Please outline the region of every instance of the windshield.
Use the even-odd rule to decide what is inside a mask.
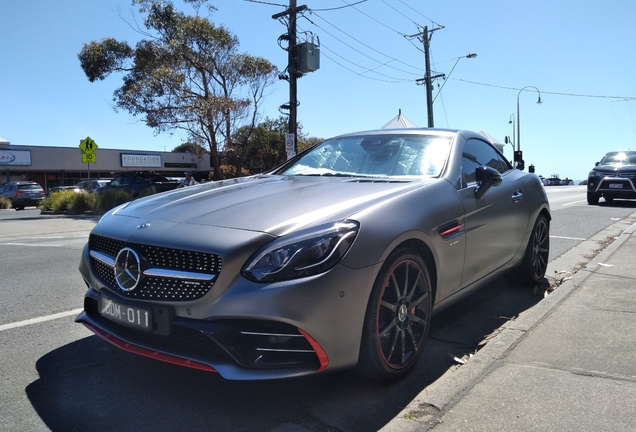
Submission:
[[[636,164],[636,153],[628,152],[613,152],[606,155],[601,162],[601,165],[617,165],[619,164],[632,165]]]
[[[393,135],[377,134],[335,138],[326,141],[313,149],[279,174],[286,175],[326,175],[376,177],[391,177],[422,176],[435,177],[440,175],[448,156],[452,136],[405,134],[397,134]]]

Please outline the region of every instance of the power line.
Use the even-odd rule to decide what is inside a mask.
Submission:
[[[419,26],[419,24],[411,19],[410,17],[405,14],[404,14],[393,6],[388,3],[384,0],[382,0],[383,3],[395,11],[399,14],[406,18],[410,21],[417,26]],[[431,21],[432,23],[432,20]]]
[[[263,1],[257,0],[244,0],[242,1],[248,2],[262,4],[275,6],[286,7],[288,6],[281,4],[277,4]]]
[[[314,9],[312,10],[319,11],[329,11],[343,9],[350,7],[352,7],[358,4],[365,2],[369,0],[361,0],[357,2],[352,4],[348,4],[346,3],[343,1],[345,4],[345,6],[336,7],[332,8],[322,9]]]
[[[395,78],[387,77],[392,79],[388,80],[367,76],[355,71],[349,68],[330,57],[322,52],[321,51],[321,55],[323,55],[330,60],[341,67],[350,72],[363,78],[384,82],[391,83],[397,83],[412,82],[412,80],[402,80]],[[329,52],[334,52],[328,49],[327,49]]]
[[[418,74],[411,72],[406,71],[390,66],[389,67],[396,70],[413,75],[420,76],[422,69],[409,64],[388,55],[368,45],[345,32],[319,15],[320,14],[314,14],[319,18],[339,31],[363,46],[381,55],[386,57],[391,60],[417,70]],[[315,23],[304,15],[303,14],[303,18],[307,19],[313,25],[320,29],[348,47],[370,59],[380,64],[384,64],[382,62],[375,59],[360,51],[343,41]]]
[[[397,0],[401,3],[415,12],[431,22],[432,23],[440,27],[444,27],[442,25],[429,18],[403,1],[401,0]]]
[[[593,95],[585,94],[580,94],[557,92],[542,91],[540,92],[543,94],[549,94],[563,96],[577,97],[596,98],[617,99],[632,100],[636,100],[636,97],[622,96]],[[521,89],[517,88],[497,85],[477,82],[458,78],[451,78],[451,79],[468,83],[477,85],[504,89],[509,90],[520,91]]]

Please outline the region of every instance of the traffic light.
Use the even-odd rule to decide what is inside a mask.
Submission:
[[[520,160],[517,164],[517,169],[521,170],[522,171],[524,170],[525,166],[525,162],[522,160]]]
[[[513,157],[514,162],[521,162],[523,159],[522,155],[522,151],[520,150],[516,151],[514,151],[514,159]]]
[[[531,164],[529,167],[529,173],[535,173],[535,169],[534,165]]]

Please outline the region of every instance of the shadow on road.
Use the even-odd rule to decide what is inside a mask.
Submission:
[[[50,352],[38,360],[36,366],[40,378],[25,389],[28,398],[42,420],[53,431],[142,431],[150,430],[243,431],[268,431],[281,424],[298,424],[312,431],[376,431],[390,421],[426,387],[456,365],[452,358],[475,352],[480,341],[510,319],[536,304],[541,298],[533,295],[532,291],[509,287],[502,278],[434,317],[429,340],[418,366],[408,377],[396,383],[383,385],[366,381],[351,372],[273,381],[226,381],[218,375],[175,366],[120,351],[95,336],[85,338]]]

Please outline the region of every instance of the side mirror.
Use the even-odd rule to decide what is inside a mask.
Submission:
[[[600,162],[596,162],[595,165],[596,166],[598,166]]]
[[[483,197],[490,188],[494,186],[499,186],[503,180],[501,175],[498,171],[491,167],[487,166],[481,166],[476,169],[476,174],[475,178],[478,185],[477,189],[475,191],[475,197],[478,199],[482,199]]]

